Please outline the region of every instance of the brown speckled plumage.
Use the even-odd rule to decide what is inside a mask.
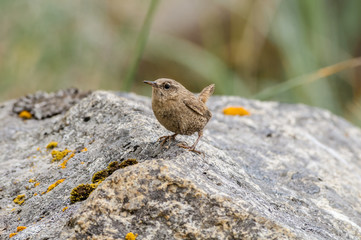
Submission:
[[[163,139],[163,143],[168,140],[174,139],[177,134],[186,135],[191,135],[196,132],[198,133],[198,138],[194,144],[190,147],[181,144],[180,146],[196,152],[195,147],[203,133],[203,129],[210,119],[212,115],[205,104],[209,97],[214,92],[214,84],[204,88],[198,97],[189,91],[182,85],[176,81],[171,79],[162,78],[153,82],[149,81],[143,81],[153,86],[152,97],[152,109],[158,121],[168,130],[174,132],[174,135],[161,137],[160,139]]]

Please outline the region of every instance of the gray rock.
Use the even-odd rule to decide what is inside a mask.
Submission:
[[[129,232],[138,233],[138,239],[361,239],[361,130],[327,111],[300,105],[293,105],[242,99],[237,97],[212,97],[208,104],[214,116],[205,129],[204,136],[197,147],[205,155],[198,155],[178,147],[175,142],[163,148],[155,141],[162,135],[169,134],[156,120],[152,113],[150,99],[132,94],[98,91],[83,99],[64,113],[41,120],[22,120],[11,113],[14,101],[5,102],[0,107],[0,238],[5,239],[20,226],[28,227],[11,239],[122,239]],[[98,186],[86,201],[70,204],[69,196],[72,189],[82,183],[91,183],[92,174],[107,167],[110,162],[123,160],[135,157],[139,163],[116,171]],[[60,162],[52,162],[52,156],[45,146],[52,141],[58,141],[58,150],[69,149],[74,151],[74,156],[67,161],[66,168],[59,167]],[[252,115],[245,117],[223,115],[222,108],[238,104],[249,110]],[[176,137],[190,145],[195,139],[196,135]],[[25,202],[21,205],[14,204],[13,198],[25,193]],[[48,187],[61,179],[65,179],[46,194]],[[33,179],[40,184],[35,186],[29,179]],[[87,152],[78,151],[87,147]]]

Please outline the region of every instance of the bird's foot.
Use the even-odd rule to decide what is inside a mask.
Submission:
[[[184,143],[179,143],[181,144],[176,144],[180,147],[196,153],[199,154],[203,154],[202,152],[195,150],[195,146],[193,145],[194,146],[189,146]]]
[[[175,140],[175,136],[178,134],[172,134],[174,135],[167,136],[163,136],[158,139],[157,142],[161,141],[161,146],[162,146],[168,141]]]

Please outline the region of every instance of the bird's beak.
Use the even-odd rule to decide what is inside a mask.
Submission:
[[[153,87],[158,87],[157,83],[154,81],[143,81],[143,82],[152,86]]]

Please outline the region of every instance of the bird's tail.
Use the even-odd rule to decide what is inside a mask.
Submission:
[[[206,103],[208,99],[213,93],[215,88],[215,84],[212,84],[204,88],[201,92],[198,97],[200,101],[203,101],[201,102]]]

